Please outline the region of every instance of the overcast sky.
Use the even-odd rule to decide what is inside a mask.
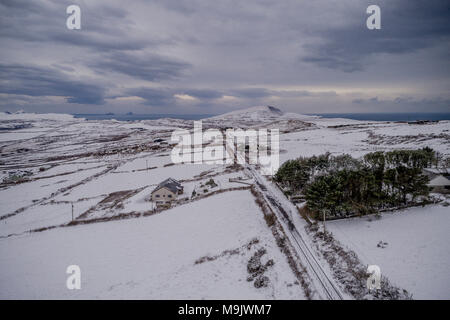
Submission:
[[[95,113],[115,112],[120,113],[216,114],[257,105],[275,105],[283,110],[301,113],[381,112],[450,112],[450,0],[419,1],[411,0],[368,1],[350,0],[150,0],[146,1],[0,0],[0,111],[21,109],[32,112]],[[75,3],[81,7],[81,30],[69,30],[66,26],[66,7]],[[376,3],[381,9],[381,30],[368,30],[366,26],[366,7]]]

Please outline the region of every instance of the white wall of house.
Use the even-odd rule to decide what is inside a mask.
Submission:
[[[176,200],[177,194],[164,187],[163,187],[158,190],[152,193],[152,201],[157,204],[163,204],[168,203],[174,200]]]

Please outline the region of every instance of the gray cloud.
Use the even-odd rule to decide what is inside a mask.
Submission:
[[[230,93],[233,96],[244,98],[263,98],[272,95],[271,91],[264,88],[246,88],[242,89],[231,90]]]
[[[274,90],[263,88],[244,88],[240,89],[229,90],[227,94],[237,97],[251,99],[258,99],[270,97],[270,96],[288,98],[316,97],[324,97],[337,96],[337,93],[334,91],[319,91],[315,92],[307,90]]]
[[[126,95],[139,97],[145,100],[144,104],[146,105],[160,107],[162,106],[173,105],[175,104],[174,91],[169,88],[150,88],[143,87],[139,88],[134,88],[125,90]]]
[[[199,100],[195,102],[190,102],[190,104],[203,108],[217,105],[217,99],[221,98],[226,95],[236,97],[242,99],[243,101],[248,100],[261,99],[260,103],[269,103],[269,101],[264,101],[264,98],[273,97],[285,97],[289,98],[296,97],[320,97],[324,96],[333,97],[338,95],[334,92],[314,92],[303,90],[288,90],[284,91],[272,90],[261,88],[244,88],[227,90],[199,89],[191,89],[171,87],[161,87],[157,88],[151,87],[127,88],[122,95],[114,96],[112,98],[131,96],[136,96],[145,100],[144,104],[147,105],[160,107],[163,106],[175,106],[181,104],[175,100],[175,95],[180,94],[186,94]]]
[[[103,55],[101,59],[89,64],[91,68],[101,73],[108,72],[115,72],[120,73],[137,78],[149,81],[156,81],[170,79],[179,77],[185,69],[191,66],[187,63],[161,56],[149,54],[142,57],[131,53],[119,52],[114,52],[109,54]]]
[[[69,4],[59,1],[51,0],[47,2],[32,0],[23,0],[11,1],[0,1],[0,37],[5,39],[20,40],[26,42],[37,43],[60,44],[75,47],[84,47],[90,50],[103,52],[113,50],[140,50],[147,47],[170,43],[169,39],[158,38],[148,35],[144,37],[130,33],[127,26],[133,23],[124,8],[107,6],[107,2],[103,4],[85,3],[81,4],[82,19],[81,30],[74,31],[66,29],[66,8]]]
[[[303,112],[366,112],[372,107],[379,111],[389,111],[393,108],[404,111],[442,111],[449,99],[450,67],[448,52],[450,48],[449,2],[441,0],[391,1],[381,0],[376,3],[381,7],[382,30],[369,31],[365,26],[369,1],[343,0],[339,1],[255,0],[173,0],[133,1],[133,6],[124,6],[120,0],[74,1],[67,3],[56,0],[2,0],[0,4],[0,39],[2,46],[0,53],[2,106],[17,106],[30,111],[39,103],[39,110],[86,110],[93,112],[130,110],[148,112],[194,113],[198,112],[217,113],[258,104],[275,104],[286,111]],[[82,10],[82,30],[66,30],[66,5],[79,4]],[[66,102],[56,106],[54,100],[44,96],[66,97]],[[187,94],[197,99],[177,99],[176,94]],[[136,95],[144,99],[117,99]],[[236,99],[220,99],[233,95]]]
[[[73,80],[64,74],[55,69],[21,65],[10,65],[0,64],[0,93],[8,94],[34,96],[56,96],[65,97],[68,103],[91,104],[104,104],[104,99],[105,89],[101,86],[85,81]]]
[[[367,112],[369,109],[373,108],[371,112],[387,111],[392,112],[415,112],[427,112],[427,110],[432,110],[440,112],[448,112],[448,108],[450,105],[450,99],[445,98],[441,97],[429,98],[415,99],[411,97],[397,97],[393,99],[380,99],[376,97],[365,99],[354,99],[352,103],[360,105],[364,107],[361,111]]]
[[[319,91],[315,92],[306,90],[286,90],[284,91],[272,91],[274,96],[275,95],[281,97],[291,98],[310,97],[336,97],[338,94],[334,91]]]
[[[361,19],[349,19],[349,23],[340,27],[330,28],[324,28],[316,33],[321,39],[320,44],[304,45],[309,53],[301,58],[302,61],[315,64],[319,66],[349,72],[360,71],[364,69],[368,58],[374,55],[383,53],[392,54],[400,54],[409,53],[444,42],[448,45],[450,37],[450,2],[445,0],[425,1],[414,1],[403,0],[399,1],[381,1],[377,3],[381,9],[381,30],[370,30],[366,28],[365,22],[368,15],[360,15]],[[355,4],[354,10],[364,13],[369,4],[373,4],[369,1],[360,1]]]

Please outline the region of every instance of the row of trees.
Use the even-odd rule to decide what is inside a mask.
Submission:
[[[328,153],[323,155],[289,160],[282,165],[275,176],[275,180],[290,194],[303,194],[306,198],[308,207],[313,213],[333,217],[353,215],[362,215],[378,211],[383,208],[389,208],[414,203],[422,196],[428,197],[429,191],[427,185],[428,179],[422,172],[423,168],[432,166],[436,161],[436,154],[430,147],[418,150],[398,150],[387,152],[375,152],[367,154],[361,159],[356,159],[348,155],[332,156]]]

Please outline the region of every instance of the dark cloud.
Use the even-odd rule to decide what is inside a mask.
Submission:
[[[399,1],[381,1],[377,3],[381,9],[381,30],[369,30],[365,25],[368,15],[364,15],[366,8],[372,3],[368,1],[357,1],[353,10],[360,12],[360,20],[353,19],[349,16],[349,23],[339,27],[324,28],[312,34],[318,36],[321,40],[319,44],[304,45],[309,53],[301,58],[302,61],[315,64],[319,66],[349,72],[359,71],[363,70],[368,62],[367,58],[377,54],[400,54],[409,53],[438,44],[447,43],[447,49],[450,37],[450,2],[446,0],[425,1],[421,0],[414,1],[403,0]],[[345,20],[345,12],[341,17]]]
[[[65,97],[68,103],[91,104],[104,104],[104,99],[105,89],[101,86],[84,81],[72,80],[66,75],[55,69],[32,66],[24,65],[10,65],[0,64],[0,93],[8,94],[32,96],[54,96]]]
[[[144,104],[157,107],[175,106],[180,103],[176,101],[175,95],[181,95],[185,94],[198,99],[198,101],[194,103],[196,106],[203,107],[208,106],[211,100],[220,98],[224,95],[222,92],[210,89],[196,89],[176,88],[160,87],[156,88],[152,87],[141,87],[137,88],[132,88],[126,89],[123,96],[136,96],[145,100]]]
[[[0,1],[0,38],[12,40],[21,40],[26,42],[37,43],[37,45],[50,44],[58,44],[76,47],[84,47],[94,51],[106,52],[113,50],[140,50],[150,46],[154,47],[166,43],[170,43],[170,40],[149,36],[137,36],[126,27],[134,22],[130,19],[125,8],[112,7],[104,4],[81,3],[81,30],[68,30],[65,25],[67,16],[65,8],[70,4],[60,1],[48,1],[24,0],[10,1]],[[80,4],[75,1],[71,4]]]
[[[149,81],[156,81],[176,78],[180,76],[184,70],[191,66],[187,63],[161,56],[149,54],[142,56],[130,53],[120,52],[115,52],[103,55],[103,56],[95,62],[89,64],[90,67],[101,73],[110,72],[115,72],[124,74],[133,77]]]
[[[39,103],[41,111],[59,109],[48,96],[65,97],[69,105],[61,103],[61,111],[76,109],[101,112],[110,107],[152,111],[159,107],[170,112],[189,113],[204,109],[213,114],[257,104],[277,104],[286,111],[309,112],[367,111],[369,105],[379,111],[390,111],[393,107],[406,110],[442,111],[449,98],[450,68],[448,52],[450,48],[449,2],[441,0],[427,1],[383,0],[373,3],[369,0],[314,1],[274,0],[168,0],[136,1],[126,6],[119,0],[76,0],[69,2],[54,0],[2,0],[0,4],[0,39],[2,46],[0,53],[2,106],[10,104],[32,109]],[[79,4],[82,12],[82,30],[67,30],[66,25],[66,7],[70,4]],[[381,30],[368,30],[365,25],[369,3],[381,6]],[[174,96],[184,94],[197,99],[189,99]],[[113,99],[137,96],[143,99]],[[220,99],[233,95],[236,99]]]
[[[169,88],[151,88],[142,87],[138,88],[132,88],[125,91],[126,96],[136,96],[141,98],[145,100],[144,104],[146,105],[158,107],[172,105],[176,103],[174,96],[174,91]]]

